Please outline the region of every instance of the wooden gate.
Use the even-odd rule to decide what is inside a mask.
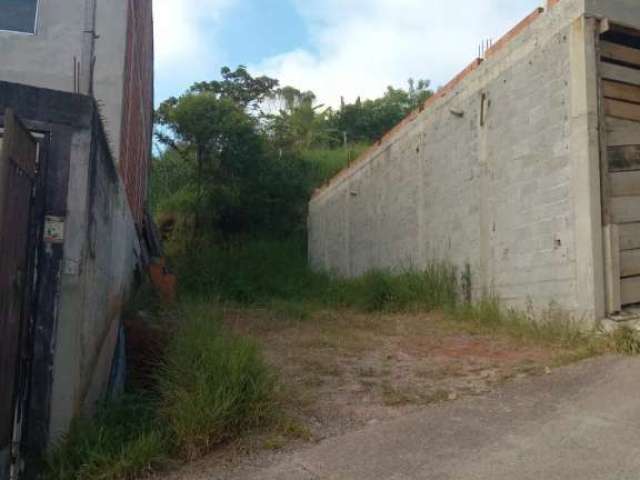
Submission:
[[[24,345],[26,339],[30,312],[32,256],[29,251],[30,242],[31,208],[35,193],[35,182],[37,170],[37,145],[33,138],[9,109],[6,113],[0,148],[0,479],[5,475],[8,461],[18,454],[13,450],[14,428],[16,408],[26,372],[20,372],[23,367],[22,357],[26,352]]]

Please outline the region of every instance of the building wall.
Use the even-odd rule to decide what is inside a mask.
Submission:
[[[635,26],[640,25],[640,8],[637,0],[584,0],[585,4],[585,8],[588,15],[592,15],[606,17],[613,21],[624,25]]]
[[[93,94],[99,103],[110,147],[115,159],[119,160],[125,83],[130,80],[125,70],[125,58],[127,54],[127,43],[133,38],[148,36],[150,30],[147,25],[144,32],[128,30],[133,2],[132,0],[40,0],[36,31],[35,35],[0,31],[0,51],[3,65],[0,71],[0,80],[74,93],[89,93],[88,89],[90,70],[86,54],[90,37],[83,33],[91,23],[89,7],[94,1],[96,5],[94,50],[95,60],[93,75]],[[150,8],[150,0],[135,2],[136,8],[145,15]],[[146,81],[153,76],[153,67],[148,61],[144,63]],[[145,87],[144,91],[141,89],[135,92],[147,99],[150,87]],[[142,59],[136,58],[128,61],[138,61]]]
[[[135,272],[139,265],[140,247],[135,224],[128,205],[125,189],[109,151],[96,110],[92,126],[73,133],[69,171],[63,265],[60,286],[52,394],[50,434],[52,441],[67,431],[71,420],[81,412],[90,413],[107,389],[123,306],[129,295]]]
[[[121,138],[119,167],[127,192],[133,215],[138,225],[142,225],[147,194],[148,173],[150,168],[153,119],[153,21],[151,0],[128,0],[128,16],[127,43],[125,62]]]
[[[72,418],[81,412],[91,412],[97,402],[106,392],[123,304],[127,298],[140,265],[140,243],[123,184],[108,148],[95,101],[90,97],[8,83],[0,81],[0,129],[4,123],[3,114],[6,108],[12,108],[29,129],[40,133],[41,143],[39,190],[34,207],[34,216],[44,223],[45,215],[64,219],[64,241],[43,241],[34,255],[37,259],[37,280],[33,293],[33,315],[29,357],[32,365],[29,402],[25,407],[26,424],[23,441],[29,469],[37,467],[36,459],[48,445],[66,431]]]
[[[36,35],[0,31],[0,56],[2,63],[0,70],[0,81],[12,82],[70,92],[74,92],[74,61],[79,62],[82,56],[83,33],[86,0],[40,0]]]
[[[124,76],[127,42],[128,6],[129,0],[96,0],[96,33],[95,46],[94,95],[99,102],[102,117],[104,121],[109,145],[117,164],[119,160],[121,127],[123,113]]]
[[[485,61],[474,64],[433,98],[422,112],[409,118],[363,157],[315,195],[309,206],[309,256],[314,268],[331,270],[343,276],[357,276],[371,269],[423,268],[430,262],[446,261],[455,265],[461,273],[469,266],[474,299],[490,293],[517,307],[546,308],[553,304],[572,311],[582,318],[593,319],[603,314],[604,296],[602,285],[595,280],[602,268],[601,244],[592,237],[600,233],[598,172],[596,79],[586,76],[595,60],[593,25],[582,18],[584,2],[575,0],[564,0],[544,14],[534,14],[489,52]],[[589,146],[591,136],[596,136],[596,156]]]

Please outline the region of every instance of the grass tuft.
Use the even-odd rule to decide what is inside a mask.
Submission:
[[[395,312],[413,310],[429,311],[438,308],[455,306],[457,294],[456,269],[443,264],[434,264],[429,266],[423,272],[409,271],[397,274],[381,271],[372,271],[359,278],[335,281],[331,292],[326,299],[329,303],[358,308],[371,312]]]
[[[158,388],[162,394],[161,415],[168,425],[180,456],[189,460],[208,452],[213,447],[245,431],[265,424],[273,415],[273,397],[274,377],[264,362],[255,343],[247,339],[229,334],[221,325],[220,315],[205,304],[192,304],[185,307],[184,322],[179,327],[178,332],[167,353],[165,364],[159,373]]]
[[[630,355],[636,355],[640,354],[640,334],[636,331],[628,327],[621,327],[612,333],[612,339],[616,350],[618,353]]]
[[[46,478],[50,480],[127,480],[137,478],[160,466],[166,461],[169,449],[167,433],[156,416],[155,399],[145,396],[131,395],[109,404],[101,405],[93,419],[80,418],[74,422],[70,431],[57,446],[53,448],[46,460]]]
[[[593,330],[584,330],[584,326],[556,308],[550,308],[546,311],[533,315],[515,309],[505,308],[496,298],[488,298],[472,304],[460,304],[448,312],[449,316],[453,320],[455,328],[462,328],[472,333],[488,335],[505,334],[521,343],[556,348],[567,352],[566,356],[559,356],[559,363],[564,363],[590,357],[602,353],[607,350],[607,339],[596,336]]]

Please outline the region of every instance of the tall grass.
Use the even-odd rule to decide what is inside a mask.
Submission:
[[[274,377],[264,362],[255,343],[245,338],[232,335],[221,327],[219,314],[206,304],[192,304],[185,307],[185,318],[190,319],[180,326],[178,335],[168,351],[166,361],[159,374],[158,389],[162,392],[161,415],[167,422],[180,456],[186,459],[193,459],[207,452],[214,446],[239,434],[244,430],[260,426],[273,417],[273,395]]]
[[[358,278],[334,280],[323,297],[324,304],[351,307],[371,312],[380,311],[398,311],[417,310],[428,311],[440,308],[453,307],[457,300],[457,274],[456,269],[444,264],[432,264],[422,271],[408,271],[396,274],[386,271],[372,271]]]
[[[602,352],[605,347],[602,341],[594,335],[593,331],[586,330],[583,325],[565,312],[552,306],[542,311],[531,313],[516,309],[505,307],[497,298],[486,298],[478,302],[457,304],[455,308],[448,311],[450,320],[455,323],[455,328],[469,331],[473,333],[490,335],[505,334],[522,343],[553,347],[570,351],[571,359],[586,357]]]
[[[181,293],[189,297],[217,299],[245,304],[267,303],[274,298],[293,300],[303,300],[328,287],[330,282],[329,276],[311,272],[307,266],[306,248],[303,241],[296,238],[282,241],[262,240],[254,240],[236,244],[219,245],[202,243],[180,246],[180,251],[173,253],[171,260],[178,276]]]
[[[128,480],[137,478],[162,466],[172,458],[191,459],[204,453],[217,444],[233,437],[248,429],[260,426],[270,419],[274,409],[273,392],[275,378],[264,362],[257,346],[249,340],[232,335],[222,326],[219,315],[208,305],[188,305],[179,310],[177,326],[172,333],[165,357],[157,372],[156,384],[150,390],[131,394],[120,400],[102,405],[93,419],[78,419],[65,437],[47,456],[45,478],[49,480]]]
[[[457,295],[457,271],[445,264],[432,264],[423,271],[408,271],[397,273],[382,271],[373,271],[354,279],[341,279],[327,273],[315,272],[308,267],[306,248],[303,240],[294,238],[286,241],[255,240],[231,245],[213,245],[186,248],[172,260],[180,280],[181,292],[184,296],[232,302],[244,305],[270,305],[273,301],[304,302],[320,307],[348,307],[371,311],[398,311],[412,309],[429,310],[454,305]]]
[[[61,443],[53,448],[47,459],[46,479],[55,480],[126,480],[136,478],[151,471],[165,462],[169,452],[169,434],[157,416],[155,399],[147,395],[129,395],[117,401],[101,405],[93,419],[80,418],[74,422],[70,431]]]

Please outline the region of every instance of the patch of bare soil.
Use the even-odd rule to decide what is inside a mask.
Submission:
[[[544,372],[559,352],[535,346],[527,346],[505,337],[471,335],[455,329],[442,314],[366,314],[343,311],[320,312],[304,319],[287,318],[270,311],[241,309],[225,311],[225,321],[236,332],[253,337],[259,341],[269,362],[279,371],[282,388],[281,397],[288,419],[277,431],[253,436],[222,449],[212,456],[166,478],[184,480],[242,478],[237,472],[269,465],[286,452],[375,423],[401,416],[433,403],[456,400],[461,397],[486,393],[505,380]]]

